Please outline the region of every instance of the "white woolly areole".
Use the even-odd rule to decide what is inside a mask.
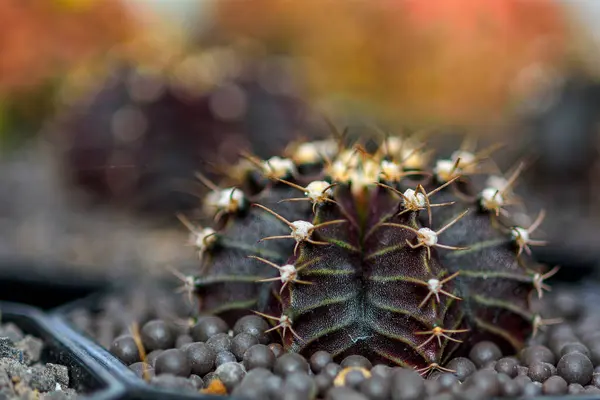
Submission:
[[[283,326],[290,327],[292,326],[292,319],[286,315],[284,315],[282,314],[279,319],[279,323]]]
[[[530,238],[529,236],[529,232],[525,229],[521,227],[513,227],[512,230],[512,237],[518,242],[526,243],[528,242]]]
[[[438,293],[441,289],[442,286],[439,280],[434,278],[427,280],[427,285],[430,291],[434,293]]]
[[[332,189],[328,188],[331,184],[325,181],[313,181],[307,185],[306,189],[305,194],[312,202],[318,202],[323,201],[323,198],[331,197],[333,193]]]
[[[483,190],[480,195],[481,197],[480,202],[482,207],[487,210],[493,210],[498,208],[504,205],[504,199],[500,192],[496,188],[488,187]]]
[[[350,176],[351,168],[349,168],[347,164],[340,160],[335,160],[329,168],[329,174],[333,179],[335,181],[346,182],[350,180]]]
[[[320,141],[306,142],[298,145],[294,152],[293,157],[297,163],[306,164],[316,163],[320,161],[325,157],[333,157],[337,151],[338,145],[334,140],[324,140]]]
[[[283,158],[275,156],[270,158],[269,160],[263,162],[263,169],[266,174],[279,178],[284,178],[295,174],[296,170],[295,164],[292,160],[287,158]]]
[[[228,188],[217,191],[214,191],[209,193],[206,198],[206,204],[217,209],[222,210],[235,211],[239,209],[243,205],[245,200],[243,192],[241,190],[234,188]]]
[[[309,222],[300,220],[292,222],[292,227],[293,225],[291,236],[298,242],[300,242],[309,239],[313,229],[314,225]]]
[[[433,171],[439,181],[443,183],[447,182],[459,174],[460,170],[459,168],[454,168],[455,164],[455,161],[443,159],[437,161]]]
[[[460,157],[460,164],[464,165],[468,165],[472,164],[477,161],[476,160],[476,156],[472,153],[467,151],[459,150],[454,152],[453,152],[451,156],[451,160],[454,164]]]
[[[381,172],[384,176],[393,181],[400,180],[403,172],[402,167],[398,164],[392,161],[382,160],[380,166]]]
[[[425,228],[420,228],[418,231],[418,241],[423,244],[427,246],[432,246],[436,245],[438,241],[438,237],[436,233],[432,230],[428,228],[424,227]]]
[[[505,190],[508,187],[509,183],[507,179],[503,177],[499,176],[489,176],[486,181],[486,185],[491,188],[498,190],[501,192]]]
[[[214,244],[217,239],[215,233],[217,232],[213,229],[208,227],[204,228],[197,232],[193,232],[191,235],[192,243],[199,249],[205,249],[209,247]]]
[[[402,152],[402,162],[404,167],[412,169],[422,169],[425,163],[425,158],[422,152],[414,148],[405,148]]]
[[[296,277],[297,272],[295,266],[290,264],[286,264],[288,265],[281,266],[279,270],[280,270],[281,280],[282,283],[293,281]]]
[[[403,193],[405,198],[402,203],[408,208],[412,207],[417,208],[422,208],[426,206],[426,200],[425,196],[421,193],[417,193],[414,189],[408,189]]]

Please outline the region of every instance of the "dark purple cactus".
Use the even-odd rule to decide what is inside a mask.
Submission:
[[[214,232],[193,228],[194,239],[202,254],[203,272],[192,280],[204,312],[225,315],[255,311],[269,319],[281,334],[285,349],[309,355],[318,350],[327,350],[338,358],[359,353],[375,361],[414,367],[424,373],[442,367],[452,354],[468,350],[470,344],[485,338],[494,340],[507,351],[517,351],[531,333],[547,323],[530,310],[530,295],[541,295],[552,272],[543,275],[529,255],[530,246],[543,243],[530,237],[543,218],[543,213],[529,229],[514,227],[509,214],[514,198],[511,188],[521,168],[508,179],[498,176],[481,179],[477,174],[486,154],[461,151],[429,168],[420,147],[408,139],[388,138],[379,150],[369,155],[361,148],[337,150],[334,142],[314,142],[290,149],[288,158],[273,158],[267,161],[251,160],[245,179],[234,189],[218,189],[206,200],[205,207],[219,216]]]

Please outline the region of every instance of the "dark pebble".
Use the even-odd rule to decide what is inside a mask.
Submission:
[[[466,387],[476,387],[478,391],[482,393],[487,397],[491,397],[496,396],[500,394],[500,383],[498,380],[497,374],[495,371],[487,370],[480,370],[472,374],[465,382]]]
[[[246,384],[242,383],[242,384],[236,386],[231,393],[231,397],[243,399],[248,400],[259,400],[268,399],[269,395],[266,388],[260,385],[256,384]]]
[[[600,394],[600,389],[592,385],[589,385],[585,387],[585,393],[588,394],[592,395],[596,395]]]
[[[391,376],[393,371],[392,368],[387,365],[383,364],[376,364],[371,370],[371,374],[374,375],[378,375],[385,378]]]
[[[194,383],[184,377],[171,375],[172,374],[162,374],[164,375],[159,375],[152,378],[151,383],[152,385],[167,389],[174,389],[181,392],[188,392],[192,393],[197,391],[196,390]]]
[[[590,352],[588,348],[586,346],[579,342],[571,342],[573,343],[568,343],[563,346],[560,351],[560,353],[561,357],[567,354],[575,352],[578,352],[590,357]]]
[[[395,371],[391,378],[391,386],[392,400],[418,400],[423,398],[425,394],[425,386],[423,378],[415,370],[402,368]]]
[[[226,363],[232,362],[236,362],[237,360],[236,356],[232,353],[228,351],[224,351],[217,353],[215,360],[215,366],[218,367]]]
[[[333,383],[333,378],[327,374],[323,373],[322,373],[315,375],[315,382],[319,396],[324,398],[324,396],[330,387],[332,387]]]
[[[238,361],[242,360],[246,351],[251,347],[259,343],[257,337],[247,333],[240,333],[233,338],[231,347],[231,351],[236,357]]]
[[[142,327],[140,334],[144,347],[147,351],[151,351],[159,349],[168,349],[174,347],[175,343],[176,337],[169,324],[161,320],[151,320]]]
[[[222,333],[227,333],[228,329],[227,323],[222,319],[218,317],[214,316],[208,316],[200,319],[191,329],[190,334],[195,342],[205,342],[211,337],[217,334]]]
[[[281,344],[277,343],[272,343],[267,346],[271,349],[271,350],[277,359],[278,358],[284,354],[285,354],[285,352]]]
[[[542,388],[540,383],[538,382],[532,382],[525,385],[522,391],[522,396],[526,398],[529,397],[534,397],[538,396],[542,394]]]
[[[556,358],[553,352],[548,348],[544,346],[540,345],[535,345],[523,349],[520,355],[521,360],[524,366],[528,367],[532,364],[536,362],[542,362],[549,363],[555,366]]]
[[[454,374],[450,373],[442,373],[437,379],[441,391],[451,390],[453,386],[458,384],[459,382],[458,378]]]
[[[517,376],[527,376],[529,371],[529,368],[524,366],[518,365],[517,368]]]
[[[226,333],[219,333],[214,335],[207,340],[206,344],[218,353],[222,351],[231,351],[232,342],[233,338]]]
[[[213,371],[214,372],[210,372],[203,377],[204,384],[204,388],[208,388],[212,381],[214,381],[215,379],[219,379],[215,372]]]
[[[529,366],[528,376],[533,380],[531,381],[543,382],[551,376],[556,373],[556,368],[552,365],[548,363],[540,362],[536,362]]]
[[[456,357],[449,362],[446,367],[447,368],[455,371],[454,373],[460,381],[463,381],[477,370],[475,364],[470,360],[466,358],[462,357]]]
[[[344,387],[335,387],[328,391],[327,395],[326,400],[370,400],[365,395],[354,390],[350,388]]]
[[[595,386],[600,388],[600,374],[595,372],[594,372],[592,377],[591,384]]]
[[[562,356],[557,365],[557,373],[561,376],[569,383],[578,383],[582,385],[586,385],[591,381],[593,373],[593,365],[589,358],[583,354],[576,352]]]
[[[187,378],[191,372],[191,368],[190,363],[185,353],[178,349],[169,349],[163,351],[156,360],[155,365],[155,369],[156,375],[167,374],[171,374],[173,375]]]
[[[389,378],[383,377],[379,375],[372,375],[371,378],[364,380],[360,385],[360,391],[370,399],[373,400],[385,400],[390,397],[391,389],[391,381]]]
[[[251,370],[255,368],[261,368],[272,369],[274,365],[276,360],[275,356],[268,346],[261,344],[256,344],[251,347],[244,353],[243,360],[243,364],[247,371]]]
[[[519,385],[521,392],[527,384],[532,382],[531,378],[530,378],[527,376],[521,375],[514,378],[513,381]]]
[[[231,362],[220,365],[216,370],[215,373],[222,382],[226,388],[228,392],[231,392],[235,386],[239,384],[243,379],[246,373],[244,367],[240,364],[236,362]]]
[[[110,347],[110,352],[124,363],[128,365],[141,361],[139,351],[134,339],[131,335],[123,335],[116,338],[113,342]]]
[[[151,379],[155,374],[154,368],[151,365],[144,362],[137,362],[135,363],[130,365],[129,368],[131,370],[140,378],[144,379],[148,378]]]
[[[325,367],[328,363],[334,362],[332,356],[326,351],[318,351],[313,353],[309,361],[310,367],[313,373],[317,374],[321,372]]]
[[[305,395],[305,398],[314,398],[317,393],[317,387],[315,382],[313,378],[304,372],[294,372],[287,375],[285,379],[283,390],[284,393],[291,392],[297,392]]]
[[[178,336],[175,342],[175,346],[176,348],[180,348],[185,345],[194,342],[191,336],[186,334],[185,334]]]
[[[264,333],[270,328],[268,323],[262,318],[256,315],[248,315],[239,319],[235,324],[233,330],[235,335],[242,333],[246,333],[256,337],[260,343],[265,345],[269,343],[269,334]]]
[[[145,361],[147,363],[154,367],[157,357],[165,350],[155,350],[147,354]]]
[[[342,367],[338,364],[333,362],[326,365],[322,372],[328,375],[333,379],[337,376],[342,369]]]
[[[205,343],[199,342],[195,342],[186,347],[185,354],[186,354],[190,364],[192,373],[198,375],[203,376],[212,370],[215,366],[216,354],[214,350]]]
[[[363,370],[357,367],[348,367],[351,369],[344,375],[344,385],[353,388],[357,390],[362,382],[368,379]]]
[[[469,357],[477,367],[482,367],[491,362],[499,359],[503,356],[500,349],[495,343],[488,341],[481,341],[473,346],[469,353]]]
[[[372,368],[372,364],[366,357],[359,355],[352,355],[345,358],[339,365],[343,368],[352,367],[356,367],[363,368],[369,370]]]
[[[299,354],[295,353],[287,353],[277,359],[274,366],[274,374],[281,376],[286,376],[293,372],[303,372],[308,373],[309,369],[309,365],[305,358]]]
[[[192,374],[188,379],[193,383],[197,391],[203,388],[204,387],[204,383],[203,379],[199,376],[194,374]]]
[[[500,388],[502,396],[511,398],[516,397],[520,395],[522,390],[521,386],[516,382],[513,380],[512,380],[505,382],[501,383],[501,388]]]
[[[439,376],[439,375],[434,378],[430,375],[426,381],[425,379],[425,389],[427,396],[433,396],[441,392],[441,386],[437,380]]]
[[[495,366],[495,370],[500,373],[503,373],[507,375],[512,378],[516,377],[518,371],[517,367],[520,363],[514,358],[510,357],[506,357],[498,360]]]
[[[580,394],[585,392],[585,388],[582,385],[575,383],[568,385],[568,394],[575,395]]]
[[[542,389],[544,394],[549,395],[562,395],[568,393],[568,385],[566,381],[561,377],[556,375],[548,378],[543,384]]]

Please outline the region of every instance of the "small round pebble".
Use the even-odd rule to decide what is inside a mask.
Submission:
[[[217,334],[222,333],[228,333],[228,326],[226,322],[222,319],[218,317],[214,316],[207,316],[200,319],[191,329],[190,334],[195,342],[205,342],[211,337]]]
[[[500,373],[503,373],[507,375],[512,378],[516,377],[518,372],[517,367],[520,363],[515,358],[509,357],[506,357],[499,359],[495,365],[495,370]]]
[[[535,362],[543,362],[555,365],[556,358],[553,352],[548,348],[544,346],[540,345],[535,345],[523,349],[520,355],[523,365],[528,367]]]
[[[284,393],[291,392],[298,392],[304,394],[308,398],[313,398],[317,393],[317,387],[314,379],[304,372],[293,372],[286,376],[284,385],[283,390]]]
[[[144,347],[147,351],[151,351],[159,349],[167,349],[172,348],[175,344],[176,337],[170,325],[161,320],[151,320],[142,327],[140,334]]]
[[[500,349],[495,343],[488,341],[481,341],[473,346],[469,353],[469,357],[477,367],[482,367],[491,362],[499,359],[503,356]]]
[[[478,391],[484,394],[486,398],[495,396],[499,395],[500,391],[500,383],[497,376],[498,375],[495,371],[487,370],[479,370],[474,373],[466,380],[465,385],[468,387],[476,387]]]
[[[145,361],[147,363],[153,366],[154,367],[156,360],[158,357],[164,350],[155,350],[147,354]]]
[[[244,353],[243,360],[243,364],[247,371],[251,370],[255,368],[261,368],[272,369],[274,365],[276,360],[275,356],[269,347],[263,344],[256,344],[251,347]]]
[[[341,368],[354,367],[363,368],[369,370],[372,368],[372,364],[366,357],[359,355],[350,355],[343,360],[340,364]]]
[[[214,335],[207,340],[206,344],[218,353],[222,351],[231,351],[232,342],[233,338],[226,333],[219,333]]]
[[[313,373],[318,374],[325,368],[325,366],[333,361],[331,354],[326,351],[318,351],[313,353],[309,361],[310,367]]]
[[[342,369],[342,367],[338,364],[333,362],[326,365],[322,372],[328,375],[334,380]]]
[[[111,345],[110,352],[124,363],[128,365],[141,361],[139,351],[134,339],[131,335],[123,335],[116,338]]]
[[[215,373],[222,382],[226,388],[228,392],[231,392],[235,386],[239,384],[243,379],[246,373],[244,367],[240,364],[236,362],[229,362],[224,364],[223,364],[216,369]]]
[[[270,328],[268,323],[262,318],[256,315],[247,315],[237,320],[234,326],[233,331],[236,336],[241,333],[246,333],[256,337],[261,344],[268,344],[269,340],[269,334],[264,333]]]
[[[383,377],[379,375],[372,375],[371,378],[364,380],[360,385],[360,391],[370,399],[373,400],[385,400],[390,397],[391,389],[391,381],[389,378]]]
[[[364,372],[356,367],[349,367],[353,369],[346,373],[344,377],[344,385],[358,390],[361,383],[367,379],[367,377]]]
[[[274,374],[281,376],[286,376],[293,372],[304,372],[308,373],[309,369],[309,365],[305,358],[299,354],[295,353],[287,353],[277,359],[274,366]]]
[[[257,337],[252,335],[248,333],[240,333],[233,338],[231,347],[231,351],[236,357],[238,361],[242,360],[246,351],[251,347],[260,343]]]
[[[315,381],[319,395],[319,396],[324,397],[324,395],[327,391],[327,390],[333,386],[333,378],[327,374],[323,373],[322,373],[315,375]]]
[[[218,367],[226,363],[232,362],[236,362],[237,360],[236,356],[232,353],[228,351],[224,351],[217,353],[217,354],[215,358],[215,366]]]
[[[163,375],[158,375],[152,378],[151,383],[152,385],[160,387],[167,389],[174,389],[178,391],[187,392],[191,393],[196,392],[195,384],[191,381],[183,377],[170,374],[161,374]]]
[[[590,357],[590,352],[588,348],[583,344],[579,342],[573,342],[565,344],[561,349],[560,352],[561,357],[567,354],[574,352],[579,352],[587,356],[588,357]]]
[[[176,348],[180,348],[185,345],[193,342],[192,336],[185,334],[182,335],[178,336],[175,342],[175,346]]]
[[[285,352],[281,344],[277,343],[272,343],[267,346],[271,349],[271,350],[277,359],[278,358],[284,354],[285,354]]]
[[[453,389],[451,388],[459,383],[459,381],[455,374],[449,373],[442,373],[437,379],[440,389],[441,390],[443,391]]]
[[[192,373],[198,375],[202,376],[208,373],[214,368],[216,356],[217,355],[214,350],[205,343],[199,342],[195,342],[186,347],[185,354],[186,354],[190,364]]]
[[[462,357],[456,357],[449,362],[446,367],[451,370],[455,371],[454,373],[460,381],[463,381],[477,370],[475,364],[470,360],[466,358]]]
[[[145,378],[149,378],[151,379],[155,374],[154,368],[150,364],[143,362],[137,362],[135,363],[130,365],[129,368],[131,370],[140,378],[145,379]]]
[[[357,392],[351,388],[343,387],[335,387],[328,391],[327,395],[326,400],[370,400],[364,394]]]
[[[191,372],[191,368],[190,363],[185,353],[178,349],[166,349],[157,358],[155,364],[155,371],[156,375],[167,374],[183,377],[188,377]]]
[[[521,393],[521,387],[518,383],[513,380],[509,380],[509,381],[501,383],[501,394],[505,397],[513,398],[519,396]]]
[[[393,369],[387,365],[383,364],[376,364],[371,370],[371,374],[374,375],[378,375],[385,378],[386,378],[392,375]]]
[[[551,376],[556,372],[556,368],[552,365],[548,363],[542,362],[535,362],[529,367],[528,376],[533,380],[531,381],[543,382]]]
[[[204,383],[203,379],[199,376],[194,374],[192,374],[188,379],[192,382],[197,390],[199,390],[203,388],[204,387]]]
[[[580,394],[585,392],[585,388],[582,385],[575,383],[568,385],[568,394],[575,395]]]
[[[522,391],[522,395],[525,397],[534,397],[538,396],[542,394],[542,388],[540,383],[538,382],[530,382],[532,383],[527,383],[524,387]]]
[[[568,393],[568,385],[566,381],[561,377],[556,375],[550,377],[543,383],[542,390],[544,394],[549,395],[562,395]]]
[[[564,355],[559,361],[557,365],[557,373],[569,383],[578,383],[582,385],[586,385],[591,381],[593,373],[593,365],[589,358],[585,355],[578,352],[575,352]]]
[[[414,370],[410,369],[402,368],[395,371],[391,379],[392,379],[391,386],[392,400],[418,400],[423,398],[425,394],[425,385],[422,376]]]

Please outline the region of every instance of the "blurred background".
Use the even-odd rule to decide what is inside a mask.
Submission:
[[[500,141],[506,145],[494,158],[506,170],[522,159],[530,164],[518,188],[532,214],[544,207],[548,213],[543,232],[552,245],[538,250],[542,261],[564,265],[563,278],[581,277],[594,272],[600,258],[600,162],[600,52],[600,2],[593,0],[427,0],[3,0],[0,4],[0,288],[3,298],[22,300],[24,283],[37,286],[40,298],[57,300],[56,285],[74,290],[147,277],[164,272],[166,265],[194,264],[193,252],[182,245],[188,236],[174,216],[177,211],[194,211],[204,190],[193,177],[196,170],[215,178],[222,164],[235,161],[243,149],[264,157],[278,153],[295,138],[317,138],[328,134],[322,114],[356,135],[369,134],[375,124],[397,133],[435,129],[440,154],[455,149],[466,135],[475,135],[481,143]]]

